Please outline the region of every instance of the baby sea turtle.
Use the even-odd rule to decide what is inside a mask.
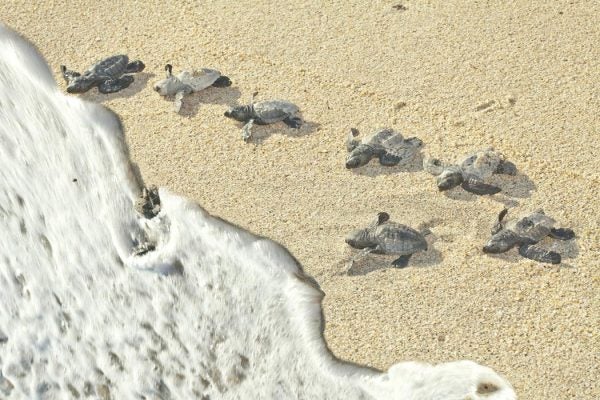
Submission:
[[[568,228],[554,228],[556,221],[544,214],[541,209],[530,214],[514,220],[504,223],[503,220],[509,210],[503,209],[499,214],[498,221],[492,229],[492,237],[483,248],[484,252],[493,254],[505,252],[518,245],[519,249],[519,254],[524,257],[537,261],[545,263],[558,264],[561,262],[561,255],[556,252],[544,249],[534,245],[547,236],[561,240],[569,240],[575,237],[573,230]]]
[[[175,111],[179,112],[181,108],[184,96],[193,92],[198,92],[211,86],[220,87],[227,87],[231,85],[231,81],[227,76],[223,76],[220,72],[216,70],[203,68],[201,71],[191,73],[187,71],[183,71],[176,76],[172,74],[172,66],[167,63],[165,67],[166,73],[166,78],[156,83],[153,87],[161,96],[175,96],[174,107]]]
[[[283,100],[273,100],[253,102],[257,92],[255,92],[252,97],[250,104],[246,105],[232,107],[224,113],[224,116],[234,119],[241,122],[246,122],[242,131],[242,139],[247,142],[252,136],[252,128],[254,123],[261,125],[271,124],[277,122],[282,121],[287,125],[296,129],[300,128],[303,120],[297,115],[300,111],[298,107],[290,102]]]
[[[154,243],[148,242],[142,242],[144,243],[140,243],[132,249],[132,255],[138,257],[142,256],[148,253],[156,250],[156,246]]]
[[[141,195],[136,201],[135,208],[138,213],[142,215],[146,218],[150,219],[158,215],[161,209],[160,203],[160,199],[158,189],[156,186],[153,185],[148,188],[143,187]]]
[[[404,139],[401,134],[391,129],[381,129],[360,141],[355,138],[359,133],[357,129],[352,128],[347,138],[346,145],[349,154],[346,161],[346,168],[355,168],[366,165],[373,157],[378,157],[381,164],[385,166],[394,166],[401,162],[405,163],[411,160],[423,145],[422,141],[415,137]]]
[[[87,91],[96,85],[100,93],[106,94],[116,92],[129,86],[134,80],[133,76],[127,74],[141,72],[145,67],[144,63],[139,60],[129,62],[128,55],[116,55],[104,59],[93,65],[82,74],[69,70],[63,65],[61,65],[61,71],[64,78],[67,83],[67,93],[82,93]]]
[[[467,191],[479,195],[489,195],[498,193],[502,190],[497,186],[485,183],[485,180],[489,178],[492,174],[500,174],[515,175],[517,171],[516,166],[511,162],[505,160],[502,154],[490,148],[477,152],[468,156],[458,165],[448,165],[444,164],[438,159],[425,159],[423,163],[424,169],[433,175],[437,176],[437,186],[440,191],[444,191],[460,185]]]
[[[346,243],[355,248],[363,250],[352,259],[350,266],[357,259],[365,256],[370,253],[383,254],[394,254],[401,256],[392,262],[394,266],[400,268],[407,266],[409,260],[413,253],[427,250],[428,245],[423,234],[407,226],[389,221],[390,215],[385,212],[379,212],[374,222],[366,228],[353,231],[345,238]]]

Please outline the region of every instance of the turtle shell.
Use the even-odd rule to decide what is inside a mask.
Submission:
[[[416,138],[412,138],[407,140],[399,133],[391,129],[382,129],[363,139],[362,144],[370,147],[374,150],[376,154],[385,153],[402,160],[411,159],[415,152],[415,150],[421,147],[422,142]]]
[[[281,100],[272,100],[268,101],[262,101],[253,104],[254,114],[263,122],[268,124],[281,121],[299,112],[299,108],[295,105],[287,101]]]
[[[185,84],[189,85],[195,91],[199,91],[209,87],[222,75],[219,71],[211,69],[204,68],[199,71],[197,71],[192,74],[186,71],[184,71],[178,75],[178,79]]]
[[[495,172],[502,161],[502,155],[492,149],[486,149],[467,156],[460,164],[461,169],[466,173],[472,175],[482,178],[488,178]]]
[[[427,243],[423,235],[417,231],[405,225],[394,223],[385,223],[372,228],[369,235],[371,240],[380,247],[382,252],[385,253],[404,255],[410,254],[427,249]]]
[[[505,228],[512,231],[521,237],[527,239],[533,243],[537,243],[549,234],[556,222],[555,220],[545,215],[543,211],[539,210],[523,217],[522,218],[508,222]]]
[[[115,55],[102,60],[92,66],[85,74],[94,74],[99,77],[114,78],[119,78],[126,71],[129,60],[127,55]]]

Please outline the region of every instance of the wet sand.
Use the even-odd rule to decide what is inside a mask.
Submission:
[[[43,3],[10,1],[0,4],[0,20],[30,39],[46,57],[62,86],[59,65],[81,71],[101,57],[123,52],[147,65],[128,89],[112,95],[99,95],[96,89],[80,97],[102,103],[121,115],[132,157],[147,181],[194,199],[213,214],[286,245],[325,291],[326,340],[337,357],[382,369],[400,360],[446,361],[466,358],[490,366],[509,379],[522,399],[600,399],[600,272],[600,215],[598,156],[600,149],[600,35],[598,2],[582,1],[549,5],[540,0],[497,5],[459,1],[402,2],[406,10],[392,8],[398,2],[276,2],[256,0],[249,2],[216,1],[199,6],[162,2],[142,3],[130,1],[112,7],[89,1]],[[422,153],[454,162],[471,151],[493,145],[517,165],[520,175],[496,179],[505,193],[481,198],[457,190],[439,194],[432,178],[415,163],[402,167],[381,167],[376,160],[359,170],[346,170],[344,141],[350,127],[357,127],[363,136],[382,126],[396,128],[406,136],[417,136],[426,143]],[[497,214],[505,205],[516,206],[515,212],[541,208],[578,234],[577,243],[558,243],[566,256],[560,266],[544,265],[518,257],[516,251],[493,257],[480,252]],[[415,255],[406,269],[390,269],[391,258],[373,255],[358,263],[349,275],[343,273],[345,262],[354,254],[342,240],[347,232],[370,222],[378,211],[387,211],[393,220],[415,227],[428,222],[431,230],[429,251]],[[241,125],[222,116],[228,105],[246,103],[255,90],[259,99],[285,98],[301,106],[306,123],[298,132],[281,124],[255,128],[255,140],[246,145],[241,139]],[[231,88],[211,88],[186,98],[181,114],[172,111],[172,103],[152,91],[152,83],[162,78],[168,61],[177,73],[183,68],[216,67],[233,80]]]

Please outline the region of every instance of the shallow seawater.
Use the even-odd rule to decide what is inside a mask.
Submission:
[[[515,397],[508,384],[491,370],[466,361],[435,366],[412,363],[396,364],[387,374],[342,362],[330,354],[322,336],[321,291],[286,249],[268,239],[257,237],[208,214],[200,206],[160,188],[161,211],[151,220],[136,213],[134,205],[143,184],[131,164],[118,117],[104,107],[60,93],[46,63],[30,44],[0,25],[0,355],[0,399],[42,398],[159,399],[448,399],[477,398],[482,383],[497,389],[488,399],[511,399]],[[135,256],[136,247],[151,242],[153,250]]]

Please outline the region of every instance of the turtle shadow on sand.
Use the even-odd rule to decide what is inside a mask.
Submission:
[[[519,172],[514,176],[493,175],[490,179],[490,181],[502,188],[502,193],[510,197],[517,198],[526,198],[531,197],[532,192],[536,189],[536,186],[530,178],[524,173]]]
[[[203,104],[214,104],[227,105],[237,103],[237,102],[241,96],[240,90],[236,87],[215,87],[211,86],[201,91],[193,93],[186,97],[179,112],[180,115],[187,117],[192,117],[196,116],[202,107]],[[172,103],[173,99],[172,96],[165,96],[165,101]]]
[[[441,252],[433,248],[430,242],[430,248],[425,252],[415,254],[411,257],[409,267],[397,268],[392,265],[395,257],[391,255],[374,254],[354,262],[352,266],[348,269],[346,269],[346,261],[340,262],[339,269],[343,271],[339,275],[358,276],[365,275],[378,270],[397,269],[401,269],[413,267],[417,268],[434,266],[441,263],[443,259]]]
[[[525,174],[519,172],[515,176],[501,175],[494,175],[488,179],[490,183],[501,188],[501,192],[488,196],[493,200],[501,203],[508,207],[514,207],[519,203],[515,199],[531,197],[532,192],[537,188],[531,179]],[[464,190],[459,186],[442,192],[443,194],[450,199],[462,201],[473,201],[482,196],[471,193]]]
[[[382,165],[375,159],[370,162],[366,165],[362,167],[351,169],[352,173],[365,176],[374,177],[382,175],[393,175],[402,172],[418,172],[423,170],[423,155],[419,152],[413,156],[413,159],[404,164],[399,164],[395,166],[386,166]]]
[[[255,125],[253,129],[253,133],[251,138],[248,142],[248,144],[261,144],[271,136],[274,135],[285,135],[293,138],[297,138],[309,135],[320,129],[321,124],[314,122],[304,120],[301,126],[297,129],[286,126],[284,122],[279,122],[267,125]],[[241,130],[245,123],[236,123],[237,133]]]
[[[575,268],[568,261],[576,258],[580,252],[578,242],[577,240],[562,241],[544,240],[540,243],[544,249],[560,253],[562,258],[561,263],[557,265],[562,268]],[[492,254],[486,254],[486,256],[504,261],[513,264],[523,260],[524,258],[519,255],[518,249],[512,249],[509,251],[504,253]],[[548,267],[553,265],[540,263],[539,266]]]
[[[133,82],[126,88],[114,93],[104,94],[100,93],[96,87],[84,93],[80,94],[80,98],[92,102],[101,103],[115,99],[132,97],[140,92],[144,89],[151,78],[155,77],[155,73],[141,72],[136,74]]]

